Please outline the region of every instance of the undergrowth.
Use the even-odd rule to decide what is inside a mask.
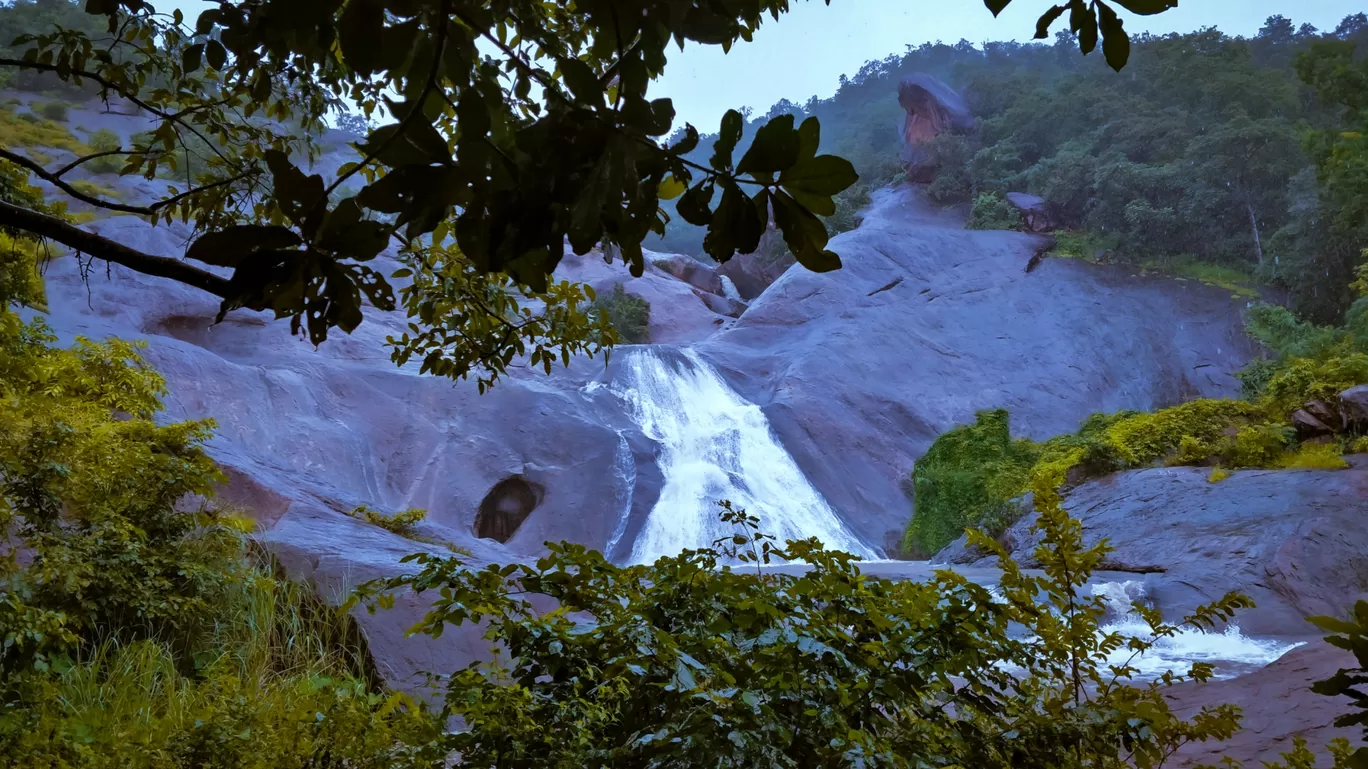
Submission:
[[[80,142],[67,126],[26,113],[20,114],[9,108],[0,108],[0,145],[5,147],[44,148],[60,149],[80,155],[89,153],[89,148],[84,143]]]

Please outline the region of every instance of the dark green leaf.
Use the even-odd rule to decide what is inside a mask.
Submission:
[[[798,128],[799,142],[798,160],[802,161],[814,157],[820,143],[820,123],[816,117],[807,117]]]
[[[800,138],[794,127],[794,115],[786,114],[774,118],[758,129],[750,146],[737,165],[736,169],[737,173],[777,173],[791,167],[798,158],[800,147]]]
[[[1102,44],[1104,56],[1109,66],[1119,72],[1127,63],[1130,53],[1130,42],[1124,28],[1123,22],[1110,7],[1100,2],[1096,4],[1100,14],[1100,24],[1103,40]]]
[[[698,131],[690,124],[684,125],[684,136],[677,142],[669,147],[669,151],[673,154],[680,155],[684,155],[691,152],[697,147],[700,137]]]
[[[377,71],[381,51],[375,40],[385,25],[385,13],[383,4],[377,0],[348,0],[338,22],[338,39],[345,62],[361,75],[366,76]]]
[[[204,44],[195,44],[185,49],[182,62],[184,70],[188,73],[199,69],[201,65],[201,61],[204,50]]]
[[[813,195],[834,196],[855,184],[859,178],[852,164],[846,159],[832,155],[822,155],[797,163],[780,175],[779,184],[787,190]]]
[[[219,71],[223,70],[227,60],[227,51],[219,41],[210,39],[205,45],[204,52],[205,58],[210,67]]]
[[[772,196],[776,226],[781,230],[786,243],[799,263],[805,267],[816,272],[824,272],[838,269],[841,265],[839,256],[825,248],[829,238],[824,225],[813,213],[805,209],[786,193],[779,190]]]
[[[984,0],[985,5],[993,14],[996,17],[1010,4],[1011,0]]]
[[[576,58],[564,58],[559,60],[559,67],[564,81],[575,98],[580,101],[593,106],[600,106],[603,102],[604,91],[594,71],[584,62]]]
[[[710,181],[705,181],[690,189],[682,195],[676,207],[678,213],[686,222],[698,226],[706,226],[710,223],[712,216],[710,206],[714,191],[714,184]]]
[[[1138,15],[1151,15],[1158,14],[1178,6],[1178,0],[1116,0],[1120,5],[1129,11]]]
[[[1089,54],[1095,49],[1098,39],[1098,34],[1096,13],[1081,0],[1074,0],[1070,9],[1070,29],[1078,35],[1081,52],[1085,55]]]
[[[263,249],[279,249],[302,245],[302,240],[295,232],[285,227],[261,225],[237,225],[219,231],[207,233],[196,240],[186,251],[185,257],[216,266],[236,267],[252,252]]]
[[[1049,35],[1049,29],[1062,15],[1069,8],[1065,4],[1053,7],[1041,16],[1038,21],[1034,39],[1047,39]]]
[[[737,110],[729,110],[722,119],[718,138],[714,145],[714,151],[710,161],[713,168],[719,170],[729,169],[731,165],[732,154],[741,137],[744,124],[744,119]]]

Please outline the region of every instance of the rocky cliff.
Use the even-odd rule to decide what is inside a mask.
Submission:
[[[51,323],[63,336],[146,338],[148,360],[169,379],[169,418],[215,417],[219,431],[209,449],[230,476],[224,495],[259,517],[263,540],[296,572],[335,597],[366,578],[395,572],[400,556],[424,546],[348,517],[358,504],[389,511],[415,506],[431,511],[422,534],[468,548],[477,563],[533,556],[547,539],[571,539],[626,558],[669,482],[663,470],[675,452],[726,446],[731,427],[695,423],[711,444],[689,447],[689,434],[663,439],[643,422],[641,403],[626,392],[643,354],[695,375],[726,403],[696,410],[704,422],[722,413],[765,443],[759,455],[733,452],[738,467],[791,463],[813,518],[870,554],[889,554],[912,511],[901,482],[935,435],[983,407],[1008,406],[1025,432],[1040,437],[1072,429],[1093,411],[1158,406],[1201,395],[1229,395],[1249,350],[1240,328],[1240,305],[1217,289],[1054,260],[1026,274],[1037,240],[1018,233],[965,231],[957,218],[931,210],[912,187],[879,192],[861,227],[831,241],[846,268],[823,276],[793,268],[746,307],[713,270],[685,257],[654,256],[644,278],[632,279],[597,253],[567,258],[557,276],[588,282],[603,291],[619,281],[652,304],[650,348],[618,350],[610,360],[580,360],[548,377],[522,369],[482,397],[471,383],[450,383],[393,366],[383,339],[403,327],[402,315],[370,312],[356,332],[315,349],[263,315],[238,311],[214,326],[215,300],[192,289],[101,265],[87,273],[73,256],[59,257],[47,267]],[[396,615],[363,618],[391,678],[405,681],[425,666],[443,668],[478,651],[478,641],[450,637],[437,646],[400,642],[401,630],[422,608],[414,605]],[[188,231],[121,217],[89,225],[149,253],[180,256]],[[789,499],[761,499],[795,483],[785,474],[767,491],[732,468],[713,465],[699,476],[782,509]],[[132,201],[151,192],[130,188],[121,191]],[[100,125],[137,118],[103,115]]]

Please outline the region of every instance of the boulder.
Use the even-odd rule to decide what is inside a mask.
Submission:
[[[1323,400],[1316,399],[1308,402],[1303,406],[1304,410],[1322,422],[1328,425],[1339,423],[1341,420],[1335,409]]]
[[[1058,218],[1053,212],[1053,207],[1043,198],[1025,193],[1015,192],[1006,193],[1006,200],[1011,205],[1021,214],[1024,225],[1028,232],[1043,233],[1052,231],[1058,227]]]
[[[1345,428],[1354,427],[1362,427],[1368,424],[1368,385],[1360,385],[1348,389],[1341,393],[1339,397],[1340,410]]]
[[[1234,622],[1251,635],[1293,636],[1314,634],[1315,629],[1304,620],[1308,616],[1343,613],[1368,592],[1368,520],[1362,513],[1368,503],[1368,456],[1351,456],[1348,470],[1242,470],[1217,483],[1208,482],[1208,468],[1176,467],[1124,472],[1083,483],[1065,495],[1065,508],[1081,522],[1086,545],[1106,539],[1113,549],[1099,568],[1138,574],[1148,595],[1167,616],[1180,616],[1233,590],[1253,598],[1257,608],[1240,612]],[[1025,567],[1038,565],[1032,552],[1040,540],[1033,512],[1014,524],[1001,539]],[[964,549],[963,538],[932,560],[983,566],[992,562]]]
[[[924,73],[914,73],[901,80],[898,91],[899,103],[906,113],[901,130],[903,149],[900,158],[910,181],[925,182],[932,180],[937,169],[932,158],[924,149],[926,142],[944,133],[973,129],[974,119],[961,95],[934,76]]]
[[[722,295],[722,289],[719,276],[715,267],[688,256],[679,254],[654,256],[651,261],[652,265],[680,280],[685,282],[702,291],[713,294]]]
[[[1355,745],[1362,744],[1362,727],[1334,727],[1337,718],[1355,711],[1349,699],[1324,696],[1311,691],[1312,684],[1332,677],[1339,669],[1357,667],[1353,655],[1316,639],[1288,653],[1264,668],[1236,678],[1202,683],[1188,682],[1168,689],[1166,693],[1175,714],[1184,719],[1191,719],[1204,708],[1230,703],[1237,704],[1242,710],[1242,729],[1226,741],[1209,743],[1193,742],[1180,747],[1173,757],[1179,767],[1216,766],[1226,757],[1240,761],[1247,767],[1277,760],[1282,753],[1292,750],[1295,738],[1302,737],[1317,756],[1316,768],[1333,766],[1326,747],[1332,739],[1345,738]]]
[[[1299,409],[1291,415],[1291,421],[1299,436],[1304,438],[1322,436],[1331,434],[1335,431],[1306,409]]]

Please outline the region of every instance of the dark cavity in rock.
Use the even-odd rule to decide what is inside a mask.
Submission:
[[[506,542],[511,538],[533,510],[540,504],[543,494],[543,488],[521,476],[511,476],[496,483],[481,502],[474,524],[477,537]]]

